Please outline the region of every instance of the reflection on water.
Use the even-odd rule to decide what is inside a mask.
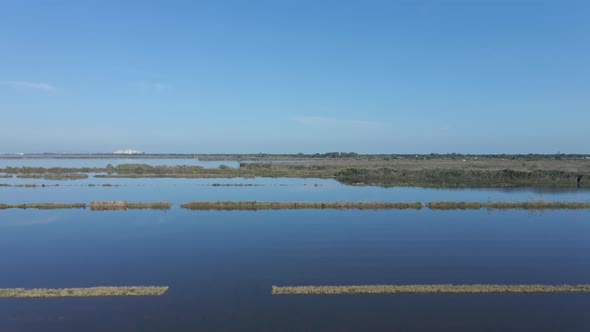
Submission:
[[[226,179],[180,179],[168,178],[122,179],[92,178],[81,180],[57,181],[35,179],[0,179],[0,183],[15,184],[46,184],[52,186],[31,188],[0,187],[0,203],[69,202],[88,202],[92,200],[169,201],[174,204],[180,204],[194,200],[246,200],[269,201],[390,201],[402,202],[457,201],[528,201],[532,200],[565,201],[590,201],[590,188],[555,190],[523,188],[502,188],[452,189],[401,187],[384,188],[367,186],[363,187],[343,185],[334,180],[322,179],[265,178],[246,179],[242,178]],[[257,186],[234,186],[236,184],[248,184]],[[113,185],[112,187],[102,187],[103,183]],[[219,186],[215,184],[228,184],[232,186]]]
[[[144,285],[171,286],[166,296],[151,298],[0,299],[0,332],[157,331],[573,331],[590,331],[589,294],[504,295],[272,296],[271,285],[414,284],[424,283],[555,284],[590,283],[590,210],[519,211],[345,210],[232,211],[189,211],[178,208],[178,204],[193,200],[321,201],[518,201],[535,200],[590,201],[588,189],[449,189],[356,187],[343,185],[333,180],[272,178],[238,179],[90,179],[67,181],[10,178],[0,179],[0,183],[21,184],[60,184],[56,187],[32,188],[0,187],[0,203],[67,202],[87,203],[92,200],[169,201],[176,205],[168,211],[141,210],[94,212],[87,210],[0,210],[0,288],[69,287]],[[216,186],[212,184],[255,184],[259,186]],[[105,187],[101,184],[114,184],[120,187]]]

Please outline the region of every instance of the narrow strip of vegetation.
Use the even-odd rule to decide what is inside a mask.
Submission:
[[[152,209],[167,210],[171,208],[172,204],[168,202],[151,202],[149,203],[128,203],[127,206],[128,209]]]
[[[590,293],[590,285],[586,284],[580,285],[509,285],[487,284],[461,285],[443,284],[429,284],[425,285],[369,285],[347,286],[272,286],[272,295],[326,295],[349,294],[478,294],[503,293]]]
[[[130,286],[128,287],[100,287],[78,288],[48,289],[26,289],[20,288],[4,289],[0,289],[0,298],[51,298],[74,297],[114,297],[137,296],[161,296],[165,294],[169,287],[153,286]]]
[[[171,208],[172,204],[168,202],[133,203],[129,203],[126,201],[91,201],[90,206],[91,210],[95,211],[116,210],[139,209],[155,209],[166,210]]]
[[[0,209],[9,209],[13,208],[24,209],[73,209],[82,208],[82,209],[86,208],[86,204],[82,203],[31,203],[27,204],[0,204]]]
[[[18,174],[16,178],[31,179],[35,179],[56,180],[75,180],[86,179],[89,177],[88,174],[78,173],[46,173],[44,174]]]
[[[246,201],[195,201],[187,203],[181,205],[181,208],[193,210],[269,210],[292,209],[365,209],[369,210],[386,209],[420,209],[424,207],[434,210],[464,210],[471,209],[476,210],[485,208],[492,210],[516,209],[537,210],[562,209],[590,209],[590,202],[555,202],[541,201],[519,202],[489,202],[485,203],[475,202],[435,202],[425,203],[415,202],[411,203],[395,202],[268,202]]]
[[[431,202],[424,205],[430,209],[437,210],[466,210],[471,209],[475,210],[484,208],[492,210],[496,209],[499,210],[518,209],[533,210],[567,209],[590,209],[590,202],[562,202],[540,201],[527,201],[525,202],[488,202],[484,203],[476,202]]]
[[[110,201],[104,202],[93,201],[89,204],[92,211],[110,210],[144,209],[150,209],[167,210],[171,208],[172,204],[168,202],[156,202],[144,203],[140,202],[136,203],[129,203],[125,201]],[[17,208],[15,209],[75,209],[79,208],[84,209],[88,207],[88,205],[84,203],[37,203],[15,204],[6,204],[0,203],[0,210]]]
[[[60,185],[58,184],[12,184],[2,183],[1,182],[0,187],[6,187],[25,188],[32,188],[43,187],[41,188],[50,187],[57,187]]]
[[[392,209],[418,209],[427,208],[433,210],[477,210],[481,209],[498,210],[518,209],[527,210],[583,209],[590,209],[590,202],[561,202],[539,201],[517,202],[431,202],[427,203],[415,202],[295,202],[269,202],[247,201],[195,201],[182,204],[181,208],[192,210],[275,210],[298,209],[350,209],[369,210]],[[89,205],[82,203],[48,203],[0,204],[0,209],[18,208],[23,209],[56,209],[85,208],[89,206],[92,211],[139,209],[152,209],[167,210],[171,208],[172,204],[164,201],[156,202],[99,201],[92,201]]]
[[[484,207],[486,203],[474,202],[430,202],[425,204],[429,209],[436,210],[455,210],[480,209]]]
[[[246,201],[220,201],[216,202],[202,201],[197,201],[186,203],[181,205],[182,208],[193,210],[269,210],[292,209],[418,209],[422,208],[422,203],[402,203],[380,202],[268,202]]]

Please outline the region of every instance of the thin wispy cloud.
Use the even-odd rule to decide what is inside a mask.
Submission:
[[[54,86],[46,83],[40,82],[18,81],[0,81],[0,86],[5,86],[13,88],[26,89],[33,89],[45,91],[50,92],[54,92],[58,89]]]
[[[159,93],[172,91],[174,88],[172,85],[164,83],[158,82],[153,82],[140,81],[132,83],[131,82],[131,87],[144,92],[152,92]]]
[[[375,128],[379,126],[379,123],[374,121],[351,119],[346,119],[326,117],[318,116],[297,116],[291,118],[291,120],[303,125],[309,126],[324,127],[344,127],[367,128]]]

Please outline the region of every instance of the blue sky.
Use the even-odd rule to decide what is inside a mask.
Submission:
[[[132,1],[0,1],[0,152],[105,152],[129,148],[150,152],[225,153],[285,153],[339,151],[370,153],[557,153],[590,153],[590,1],[520,1],[516,0],[422,1]]]

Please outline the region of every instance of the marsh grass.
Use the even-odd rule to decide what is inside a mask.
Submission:
[[[35,179],[56,180],[73,180],[86,179],[89,177],[88,174],[78,173],[46,173],[44,174],[18,174],[16,178],[31,179]]]
[[[16,175],[17,178],[30,179],[42,179],[43,177],[43,175],[39,174],[20,174]]]
[[[25,188],[35,188],[39,187],[43,188],[48,187],[57,187],[60,185],[58,184],[12,184],[2,183],[1,182],[0,187],[6,187]]]
[[[0,204],[0,209],[9,209],[13,208],[24,209],[74,209],[79,208],[83,209],[86,208],[86,204],[82,203],[31,203],[27,204]]]
[[[127,208],[127,202],[125,201],[91,201],[90,205],[90,209],[93,211],[114,210],[126,210]]]
[[[491,210],[506,210],[513,209],[536,210],[563,209],[586,209],[590,208],[590,202],[554,202],[538,200],[539,201],[511,202],[488,202],[484,203],[476,202],[431,202],[426,204],[425,206],[433,210],[466,210],[471,209],[476,210],[484,208]]]
[[[434,210],[453,210],[480,209],[485,205],[479,202],[430,202],[425,204],[427,208]]]
[[[67,174],[46,174],[44,175],[44,179],[51,180],[71,180],[86,179],[89,177],[88,174],[78,173],[71,173]]]
[[[215,201],[211,202],[205,201],[196,201],[187,203],[181,205],[181,208],[193,210],[270,210],[293,209],[422,209],[422,203],[402,203],[380,202],[268,202],[246,201]]]
[[[529,201],[527,202],[489,202],[485,204],[485,207],[489,209],[523,209],[534,210],[557,209],[586,209],[590,208],[590,202],[560,202],[538,201]]]
[[[434,210],[477,210],[481,209],[496,210],[506,210],[511,209],[534,210],[581,209],[590,209],[590,202],[559,202],[539,201],[517,202],[431,202],[427,203],[415,202],[406,203],[402,202],[269,202],[247,201],[195,201],[182,204],[181,208],[192,210],[276,210],[299,209],[356,209],[361,210],[410,209],[419,210],[423,208]],[[89,206],[92,211],[143,209],[168,210],[173,204],[164,201],[156,202],[138,202],[130,203],[126,201],[92,201]],[[0,204],[0,209],[18,208],[23,209],[56,209],[85,208],[89,205],[82,203],[30,203],[28,204]]]
[[[101,173],[93,176],[103,178],[251,178],[255,177],[322,178],[335,179],[344,184],[361,185],[394,186],[447,187],[588,187],[590,183],[590,160],[582,158],[562,160],[555,158],[532,158],[521,156],[520,160],[508,158],[504,156],[490,156],[466,160],[450,155],[446,157],[426,156],[420,158],[412,156],[368,156],[361,158],[337,158],[327,156],[320,161],[283,162],[275,163],[271,161],[254,163],[241,163],[239,168],[203,168],[199,166],[152,166],[144,164],[122,164],[115,167],[77,168],[54,167],[50,168],[36,167],[7,167],[0,170],[1,174],[16,174],[20,177],[42,177],[46,174],[54,174],[58,178],[69,178],[68,174],[87,173]]]
[[[498,293],[590,293],[590,285],[508,285],[486,284],[460,285],[444,284],[433,284],[429,285],[369,285],[347,286],[272,286],[272,295],[326,295],[349,294],[434,294],[438,293],[447,294],[475,294]]]
[[[150,209],[167,210],[171,208],[172,204],[168,202],[162,202],[164,201],[160,202],[140,203],[128,203],[127,206],[128,209]]]
[[[415,202],[411,203],[395,202],[268,202],[246,201],[196,201],[187,203],[181,205],[181,208],[193,210],[271,210],[294,209],[364,209],[368,210],[387,209],[413,209],[418,210],[424,207],[434,210],[477,210],[485,208],[491,210],[522,209],[529,210],[568,209],[590,209],[590,202],[556,202],[540,201],[518,202],[489,202],[485,203],[475,202],[433,202],[425,203]]]
[[[129,203],[126,201],[93,201],[89,204],[92,211],[122,210],[133,209],[150,209],[167,210],[171,208],[172,204],[168,202],[151,202],[147,203],[145,202]]]
[[[26,289],[20,288],[4,289],[0,289],[0,298],[49,298],[72,297],[109,297],[132,296],[160,296],[165,294],[169,287],[153,286],[129,286],[127,287],[100,287],[78,288],[48,289]]]

